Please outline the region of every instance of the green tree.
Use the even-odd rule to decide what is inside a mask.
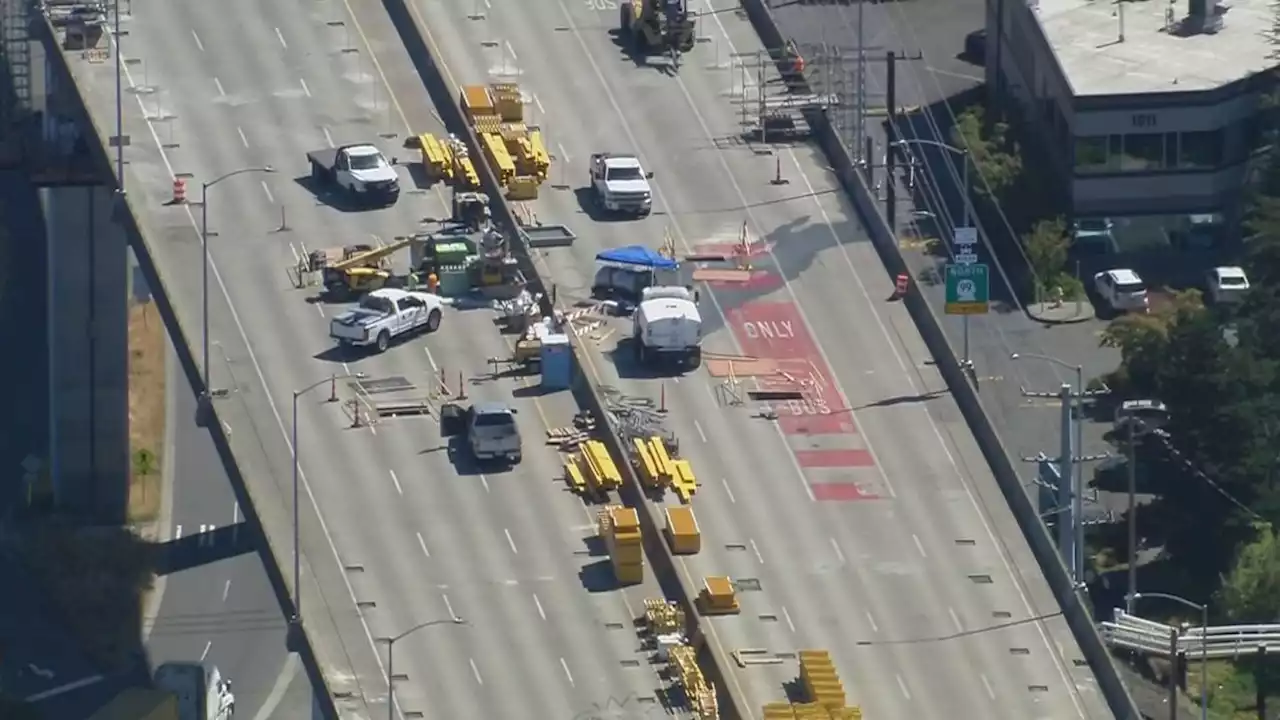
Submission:
[[[951,131],[951,144],[967,151],[972,164],[971,171],[978,176],[972,183],[975,197],[1000,203],[1022,174],[1022,162],[1016,144],[1011,140],[1008,124],[1000,122],[995,123],[989,133],[984,129],[984,109],[980,106],[972,106],[961,113]]]
[[[1273,621],[1280,612],[1280,539],[1270,524],[1256,527],[1256,537],[1240,547],[1229,572],[1225,576],[1218,594],[1219,604],[1224,615],[1232,621],[1241,623]]]
[[[1061,217],[1048,220],[1042,220],[1036,223],[1031,232],[1023,236],[1023,246],[1040,290],[1049,290],[1063,270],[1067,262],[1070,240],[1066,232],[1065,222]]]

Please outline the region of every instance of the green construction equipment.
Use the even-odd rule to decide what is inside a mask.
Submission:
[[[691,51],[696,43],[696,32],[694,14],[689,11],[686,0],[624,0],[620,5],[620,37],[636,56],[667,55],[677,60],[679,55]]]

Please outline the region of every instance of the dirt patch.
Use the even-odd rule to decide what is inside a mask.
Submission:
[[[154,522],[159,514],[166,416],[166,337],[162,321],[152,304],[130,303],[128,322],[129,374],[128,397],[130,453],[131,461],[128,506],[128,522],[134,524]]]
[[[78,528],[68,521],[55,518],[22,528],[18,550],[26,565],[46,592],[90,659],[98,667],[107,672],[126,670],[137,662],[141,632],[143,599],[153,583],[158,549],[126,528]]]

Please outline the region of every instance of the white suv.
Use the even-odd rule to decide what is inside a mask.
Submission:
[[[1113,269],[1097,273],[1094,277],[1094,284],[1096,292],[1113,310],[1147,312],[1149,305],[1147,290],[1140,276],[1131,269]]]

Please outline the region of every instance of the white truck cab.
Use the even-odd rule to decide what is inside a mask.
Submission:
[[[600,205],[608,212],[622,213],[643,217],[649,215],[652,209],[652,188],[649,181],[653,176],[653,172],[647,172],[636,156],[605,153],[596,153],[591,156],[590,169],[590,180],[592,191]]]
[[[235,697],[231,689],[231,682],[223,678],[215,665],[198,662],[173,662],[163,664],[156,668],[154,675],[155,686],[160,690],[171,693],[176,697],[178,705],[178,717],[182,720],[232,720],[235,710]]]
[[[644,289],[633,317],[633,341],[638,359],[642,365],[677,364],[689,369],[697,369],[701,362],[702,319],[697,305],[698,295],[693,289],[677,286],[655,286]]]
[[[443,302],[439,296],[429,293],[408,291],[394,288],[383,288],[369,293],[362,297],[358,306],[333,318],[330,325],[330,336],[342,346],[375,347],[378,353],[386,351],[392,340],[400,336],[420,331],[433,332],[438,329],[442,318]]]

